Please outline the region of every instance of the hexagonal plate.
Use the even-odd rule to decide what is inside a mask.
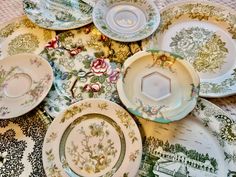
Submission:
[[[141,83],[141,90],[144,95],[153,100],[158,101],[167,97],[170,96],[171,92],[171,79],[158,72],[153,72],[143,77]]]

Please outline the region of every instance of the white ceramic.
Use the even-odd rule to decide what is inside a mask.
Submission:
[[[152,51],[142,51],[135,54],[126,60],[123,66],[121,76],[117,83],[117,87],[120,98],[129,111],[138,116],[158,122],[166,123],[178,120],[185,117],[195,106],[197,101],[199,86],[199,79],[197,74],[193,68],[189,63],[178,56],[164,51],[150,50]]]
[[[46,43],[50,40],[55,37],[56,34],[55,31],[47,30],[39,27],[31,22],[26,16],[22,16],[14,19],[0,26],[0,59],[2,59],[10,55],[13,55],[21,53],[30,53],[39,54],[44,48]]]
[[[31,21],[44,28],[56,30],[66,30],[80,27],[88,24],[92,22],[92,6],[80,0],[35,0],[24,0],[23,3],[23,7],[26,14]]]
[[[154,176],[158,176],[162,177],[167,176],[183,176],[206,177],[227,177],[225,176],[233,177],[236,173],[236,130],[236,121],[235,117],[231,117],[218,107],[208,101],[201,98],[199,99],[197,104],[191,115],[177,122],[174,122],[170,124],[166,124],[154,123],[143,119],[139,119],[141,124],[140,129],[144,132],[145,138],[143,142],[143,155],[138,177]]]
[[[120,0],[116,1],[112,0],[105,0],[103,1],[99,1],[95,4],[93,12],[93,21],[97,28],[105,35],[112,39],[119,41],[127,42],[136,41],[146,38],[154,32],[158,26],[160,22],[160,15],[158,10],[153,1],[149,0],[139,0],[135,1],[129,0]]]
[[[58,116],[51,124],[46,134],[43,146],[43,164],[47,176],[76,176],[97,177],[114,176],[112,177],[131,176],[135,176],[138,170],[140,164],[142,152],[142,143],[140,134],[138,128],[133,119],[123,108],[116,104],[107,100],[99,99],[86,99],[72,105]]]
[[[201,81],[200,90],[200,96],[207,97],[221,97],[231,95],[236,93],[236,62],[235,58],[236,52],[236,28],[235,23],[236,13],[232,10],[217,4],[213,4],[204,2],[183,2],[181,3],[176,3],[163,9],[161,13],[162,23],[152,39],[151,38],[147,45],[145,40],[143,45],[147,47],[153,44],[160,49],[174,52],[182,56],[191,63],[198,72]]]
[[[49,91],[51,87],[53,80],[53,72],[51,67],[48,62],[39,56],[32,54],[26,54],[20,54],[7,57],[0,61],[0,119],[12,118],[19,116],[28,112],[37,106],[45,97]]]

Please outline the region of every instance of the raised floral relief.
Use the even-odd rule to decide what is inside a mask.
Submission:
[[[90,174],[98,173],[106,169],[110,166],[110,164],[116,155],[117,154],[117,150],[114,144],[114,140],[112,138],[111,140],[109,129],[106,122],[104,121],[99,122],[101,123],[91,123],[89,126],[89,131],[85,131],[84,127],[82,126],[78,131],[82,138],[81,143],[82,147],[78,147],[75,142],[71,141],[71,146],[67,148],[68,153],[71,157],[74,164],[80,168],[80,170]],[[98,143],[94,143],[94,138],[96,138]]]

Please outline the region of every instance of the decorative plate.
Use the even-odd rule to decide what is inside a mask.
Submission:
[[[150,50],[152,51],[142,51],[135,54],[126,60],[123,66],[122,74],[117,83],[117,87],[120,98],[123,103],[131,113],[156,122],[166,123],[178,120],[185,117],[189,113],[192,111],[196,104],[199,90],[199,80],[198,76],[191,65],[189,63],[178,56],[164,51]]]
[[[53,80],[53,72],[48,62],[40,57],[36,55],[32,54],[28,54],[19,54],[12,56],[7,57],[0,61],[0,119],[11,118],[19,116],[28,112],[37,106],[45,97],[49,91],[51,87]]]
[[[36,176],[45,177],[46,175],[43,169],[42,154],[42,148],[44,139],[48,126],[51,121],[46,118],[39,109],[35,109],[29,113],[17,118],[2,120],[0,120],[0,173],[2,177],[8,177],[12,176],[17,177]]]
[[[0,59],[2,59],[10,55],[13,55],[21,53],[32,53],[39,54],[43,49],[48,41],[54,38],[56,34],[52,31],[40,28],[34,24],[24,16],[17,18],[0,26]]]
[[[143,119],[139,119],[145,134],[143,151],[144,151],[141,164],[138,177],[155,176],[172,176],[217,177],[234,177],[236,173],[236,122],[223,111],[219,108],[211,103],[203,99],[199,99],[197,106],[187,118],[170,124],[160,124],[147,121]]]
[[[93,14],[93,21],[97,28],[104,34],[114,40],[126,42],[137,41],[145,38],[152,34],[157,28],[160,22],[160,15],[158,10],[156,6],[153,1],[149,0],[135,0],[137,1],[129,0],[106,0],[102,1],[97,1],[94,7]]]
[[[236,14],[233,10],[223,7],[220,5],[203,2],[186,2],[184,3],[179,3],[166,7],[161,13],[162,22],[154,36],[148,43],[144,42],[144,45],[157,44],[158,48],[176,53],[182,56],[190,62],[198,72],[201,80],[200,91],[200,96],[207,97],[221,97],[230,95],[236,93],[236,64],[235,60],[236,50],[236,25],[235,27],[236,19]]]
[[[107,100],[97,99],[87,99],[74,104],[60,114],[51,124],[46,134],[43,147],[43,163],[45,171],[48,177],[58,176],[75,176],[98,177],[115,177],[128,176],[132,177],[136,175],[140,164],[142,152],[142,143],[139,130],[133,119],[123,108],[116,104]]]
[[[39,0],[23,0],[23,7],[25,12],[29,19],[38,25],[44,28],[56,30],[66,30],[80,27],[88,24],[92,22],[92,8],[89,4],[85,3],[81,0],[67,0],[63,1],[59,0],[47,0],[43,1]]]
[[[96,29],[94,25],[90,25],[76,30],[67,31],[59,34],[56,38],[49,42],[45,49],[41,53],[42,56],[48,60],[53,68],[55,77],[54,86],[55,84],[55,89],[50,91],[45,101],[45,108],[50,115],[54,117],[62,110],[71,104],[77,101],[88,98],[105,98],[118,103],[120,102],[116,88],[116,83],[120,72],[121,64],[127,57],[142,49],[140,47],[137,43],[122,43],[114,41],[104,36]]]

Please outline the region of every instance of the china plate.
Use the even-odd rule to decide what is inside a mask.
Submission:
[[[137,43],[123,43],[112,40],[106,37],[93,25],[89,25],[77,30],[72,30],[61,33],[54,39],[48,43],[45,49],[41,52],[41,56],[48,60],[53,68],[55,76],[54,85],[45,100],[45,109],[53,118],[61,111],[73,103],[80,100],[93,97],[108,99],[117,103],[121,103],[120,102],[116,88],[117,77],[118,79],[121,64],[127,57],[142,49],[140,47]]]
[[[129,0],[116,0],[118,1],[110,0],[105,0],[103,1],[97,1],[94,7],[93,12],[93,21],[97,28],[104,34],[112,39],[125,42],[137,41],[145,38],[152,34],[157,28],[160,22],[160,15],[158,10],[156,6],[153,1],[149,0],[135,0],[137,1]]]
[[[42,147],[44,139],[50,120],[47,119],[39,109],[34,109],[34,110],[20,117],[15,118],[11,119],[0,120],[0,172],[1,176],[6,177],[12,176],[17,177],[35,176],[35,175],[43,177],[46,175],[43,168],[42,155]]]
[[[196,104],[198,95],[199,85],[199,79],[197,74],[189,63],[178,56],[164,51],[152,50],[150,51],[142,51],[135,54],[126,60],[123,66],[122,74],[117,83],[117,89],[121,100],[130,112],[138,116],[158,122],[166,123],[178,120],[186,116],[190,112],[192,111]]]
[[[231,95],[236,93],[236,62],[235,58],[236,52],[236,25],[235,27],[236,19],[236,12],[220,5],[203,2],[184,2],[182,3],[177,3],[169,6],[162,10],[161,14],[162,22],[154,36],[149,42],[154,39],[151,43],[157,44],[158,48],[161,49],[171,51],[180,55],[187,59],[194,67],[198,72],[201,80],[200,91],[200,96],[207,97],[221,97]],[[148,46],[150,44],[144,44]]]
[[[21,16],[23,17],[16,18],[11,21],[4,24],[0,26],[0,59],[2,59],[7,56],[22,53],[32,53],[39,54],[43,49],[48,41],[54,38],[56,34],[54,33],[56,32],[44,29],[43,29],[34,24],[29,20],[28,20],[26,16]]]
[[[197,105],[191,115],[177,122],[166,124],[153,123],[143,119],[139,119],[142,128],[144,132],[145,138],[143,146],[143,155],[138,177],[155,176],[179,176],[208,177],[233,177],[236,173],[236,122],[217,106],[203,99],[199,99]]]
[[[107,100],[97,99],[87,99],[74,104],[60,114],[51,124],[46,134],[43,149],[43,163],[47,176],[76,176],[97,177],[114,176],[112,177],[131,176],[135,176],[138,170],[140,164],[142,152],[142,143],[139,130],[133,119],[123,108],[116,104]]]
[[[23,3],[23,7],[26,14],[30,20],[31,20],[38,25],[44,28],[56,30],[66,30],[76,28],[83,26],[92,22],[92,7],[89,5],[80,0],[69,0],[65,1],[57,0],[24,0]]]
[[[52,69],[47,61],[40,57],[36,55],[32,54],[28,54],[19,54],[12,56],[7,57],[0,61],[0,119],[12,118],[19,116],[28,112],[37,106],[45,97],[49,91],[51,87],[53,80],[53,73]]]

